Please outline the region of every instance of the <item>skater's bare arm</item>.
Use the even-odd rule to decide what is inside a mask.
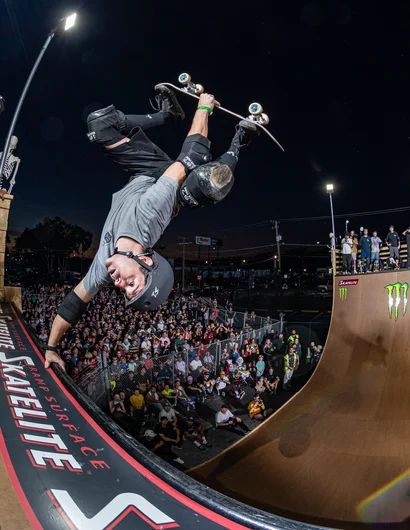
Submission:
[[[209,114],[208,110],[204,109],[198,109],[195,113],[191,128],[188,134],[188,136],[195,134],[200,134],[206,137],[208,136],[208,124]],[[202,94],[199,99],[198,106],[207,107],[213,111],[215,105],[220,106],[219,102],[216,101],[214,96],[210,94]]]
[[[175,162],[165,171],[164,175],[174,180],[181,186],[187,177],[187,175],[186,171],[184,167],[179,161]]]
[[[69,323],[58,315],[57,315],[53,323],[48,342],[49,345],[56,347],[65,333],[70,328],[71,324]],[[49,368],[51,363],[55,362],[61,366],[61,368],[66,369],[63,360],[55,353],[49,350],[46,350],[46,360],[45,367]],[[78,297],[80,297],[83,302],[89,302],[92,298],[86,290],[84,286],[84,280],[82,280],[75,288],[74,290]]]

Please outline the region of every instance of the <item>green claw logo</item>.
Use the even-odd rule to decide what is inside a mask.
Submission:
[[[395,320],[398,320],[399,314],[399,309],[401,301],[401,293],[403,296],[403,317],[406,313],[407,309],[408,296],[408,292],[409,286],[407,282],[402,284],[398,282],[394,284],[390,284],[384,287],[388,290],[388,293],[389,317],[392,318],[393,314],[393,305],[394,307],[394,314]]]
[[[346,301],[348,289],[345,287],[341,287],[343,288],[339,288],[339,290],[340,300],[344,301],[345,299]]]

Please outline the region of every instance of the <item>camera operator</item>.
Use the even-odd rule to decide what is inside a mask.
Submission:
[[[248,405],[248,409],[250,417],[253,420],[263,421],[271,415],[273,411],[272,409],[266,409],[265,405],[261,397],[259,392],[255,393],[252,401]]]

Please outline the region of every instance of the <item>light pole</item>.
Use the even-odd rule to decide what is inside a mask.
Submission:
[[[334,215],[333,207],[332,194],[333,190],[334,192],[334,188],[333,184],[326,184],[326,189],[329,195],[330,203],[331,214],[332,228],[333,235],[332,240],[332,250],[335,250],[336,246],[335,244],[336,236],[335,232]]]
[[[42,59],[51,41],[56,34],[61,31],[67,31],[75,25],[77,14],[74,14],[62,19],[56,27],[51,30],[42,48],[30,73],[28,77],[19,100],[9,129],[0,163],[0,178],[2,177],[11,141],[16,123],[23,103],[33,78]]]

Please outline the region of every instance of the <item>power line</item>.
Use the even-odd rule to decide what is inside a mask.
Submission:
[[[365,216],[382,215],[401,212],[410,211],[410,206],[406,206],[404,207],[361,212],[345,213],[335,215],[335,218],[343,218]],[[213,233],[224,233],[238,231],[250,228],[259,227],[266,225],[269,225],[274,221],[268,220],[246,225],[241,225],[224,229],[210,231]],[[314,221],[327,220],[331,218],[330,214],[320,216],[299,217],[289,218],[285,218],[277,219],[277,221],[283,222]]]
[[[339,218],[360,217],[378,215],[383,215],[391,213],[410,211],[410,205],[405,207],[395,208],[389,209],[359,212],[348,213],[340,214],[335,215],[335,218]],[[299,221],[322,220],[326,220],[330,219],[330,215],[325,215],[323,216],[300,217],[294,218],[287,218],[277,220],[283,222],[295,222]]]

